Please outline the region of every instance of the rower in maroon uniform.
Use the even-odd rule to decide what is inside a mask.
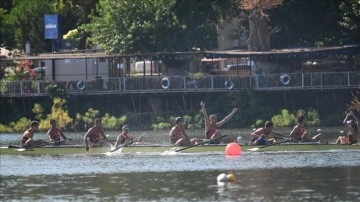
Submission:
[[[29,147],[38,146],[45,143],[45,141],[41,139],[35,140],[33,139],[34,133],[38,130],[39,122],[35,121],[32,121],[30,125],[30,128],[25,131],[21,137],[21,143],[22,147]]]
[[[90,128],[87,132],[84,137],[84,142],[86,151],[89,151],[89,147],[97,147],[102,146],[107,142],[103,141],[108,139],[105,135],[102,128],[102,122],[100,118],[96,118],[94,121],[94,126]]]
[[[56,126],[56,124],[57,124],[55,119],[50,119],[50,124],[51,126],[47,133],[47,134],[49,137],[50,143],[55,143],[53,144],[58,145],[62,143],[61,138],[62,136],[63,140],[68,140],[68,139],[64,134],[61,129]]]
[[[205,102],[201,101],[200,104],[204,116],[205,128],[205,137],[210,140],[211,140],[210,143],[214,144],[218,144],[222,142],[225,143],[233,142],[235,141],[231,136],[223,137],[225,138],[220,138],[221,136],[220,132],[221,131],[217,130],[230,120],[237,111],[238,110],[237,108],[233,108],[232,112],[228,115],[222,120],[218,122],[217,123],[217,118],[215,114],[211,114],[209,117],[205,108]]]

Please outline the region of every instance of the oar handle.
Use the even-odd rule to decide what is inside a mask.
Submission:
[[[261,147],[258,148],[263,148],[272,146],[287,142],[292,141],[289,139],[285,139],[285,140],[277,142],[273,144],[265,145]]]

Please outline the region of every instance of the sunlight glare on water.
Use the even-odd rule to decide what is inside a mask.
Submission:
[[[344,166],[358,166],[360,163],[360,151],[351,151],[331,150],[333,151],[301,152],[243,152],[241,156],[227,157],[223,152],[195,153],[174,153],[176,152],[126,154],[116,153],[109,155],[100,154],[92,155],[88,154],[60,155],[25,156],[19,155],[1,155],[1,176],[12,175],[29,175],[52,174],[69,174],[92,173],[118,173],[141,172],[151,172],[192,171],[242,169],[259,169],[282,168],[307,167]],[[24,173],[24,168],[32,168],[25,171]],[[350,161],[346,159],[353,159]]]

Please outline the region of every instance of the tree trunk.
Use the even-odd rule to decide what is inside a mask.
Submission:
[[[249,20],[249,29],[248,50],[253,51],[269,51],[270,49],[270,41],[271,31],[268,24],[268,20],[267,17],[262,14],[259,9],[254,9],[250,11]]]

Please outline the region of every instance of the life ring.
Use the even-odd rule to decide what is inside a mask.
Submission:
[[[289,75],[285,74],[283,75],[281,75],[280,78],[280,82],[284,85],[285,85],[289,84],[291,79]]]
[[[168,89],[170,86],[170,81],[168,77],[166,77],[161,80],[161,85],[163,89]]]
[[[234,87],[234,85],[232,81],[228,80],[229,81],[225,81],[225,87],[230,90]]]
[[[86,87],[84,82],[82,81],[78,81],[76,86],[78,86],[76,87],[80,90],[84,90],[85,88]]]

